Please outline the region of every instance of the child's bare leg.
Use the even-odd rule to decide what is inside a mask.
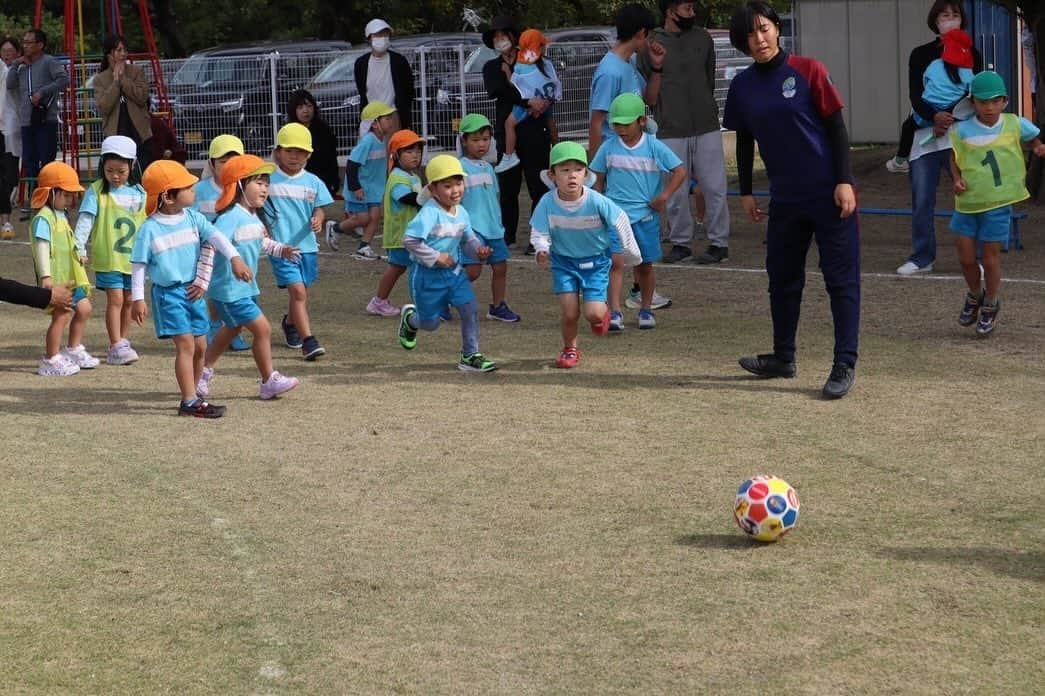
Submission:
[[[651,309],[652,302],[655,286],[655,272],[652,263],[642,263],[634,268],[634,273],[635,279],[640,288],[641,298],[641,308],[647,310]]]
[[[129,298],[125,298],[125,290],[119,289],[106,289],[105,325],[109,340],[110,346],[115,346],[125,334],[123,333],[128,323],[124,321],[125,312],[129,316],[130,304]],[[126,307],[125,311],[125,299],[127,299]]]
[[[208,298],[206,301],[209,317],[212,322],[217,322],[221,321],[220,315],[218,314],[217,310],[212,301]]]
[[[176,350],[175,363],[175,374],[182,400],[191,401],[196,398],[196,389],[197,379],[194,375],[194,365],[195,337],[190,334],[179,334],[172,338]]]
[[[349,232],[357,228],[364,227],[369,223],[369,213],[365,211],[357,211],[355,212],[346,212],[343,219],[338,223],[338,227],[341,232]]]
[[[578,295],[573,293],[564,293],[558,295],[560,307],[560,321],[564,347],[577,347],[578,323],[580,312],[580,303]]]
[[[132,322],[131,317],[132,300],[131,291],[123,291],[122,300],[123,302],[120,317],[120,327],[119,336],[121,340],[129,337],[130,330]]]
[[[469,281],[474,283],[481,275],[482,269],[482,263],[476,264],[469,264],[465,266],[465,269],[469,279]]]
[[[608,303],[611,311],[619,312],[621,309],[621,295],[623,284],[623,273],[625,264],[623,254],[616,253],[612,255],[612,264],[609,276]]]
[[[198,383],[202,375],[207,346],[206,340],[206,336],[195,336],[193,339],[193,385]]]
[[[982,263],[984,271],[984,276],[986,288],[986,297],[989,302],[993,302],[998,296],[1000,290],[1001,280],[1001,242],[987,242],[983,244],[982,255]]]
[[[506,261],[491,265],[492,272],[491,289],[493,306],[498,307],[506,298],[506,289],[507,267]]]
[[[513,114],[509,114],[506,119],[505,124],[505,139],[504,154],[514,154],[516,147],[516,130],[517,121]]]
[[[245,328],[253,334],[252,353],[263,382],[267,382],[273,371],[271,349],[271,326],[265,315],[261,315],[246,324]]]
[[[598,324],[604,319],[606,314],[609,310],[607,304],[601,301],[585,301],[583,304],[583,312],[585,320],[592,324]]]
[[[301,337],[305,338],[313,335],[311,328],[310,319],[307,307],[308,297],[308,293],[307,289],[303,283],[295,283],[287,287],[290,299],[288,310],[289,319],[296,329]]]
[[[406,269],[403,267],[390,264],[379,282],[376,294],[378,298],[387,300],[398,279],[405,273]]]
[[[45,352],[47,358],[52,358],[60,351],[62,338],[66,327],[69,323],[73,313],[66,310],[56,309],[51,318],[51,322],[46,333],[45,340]]]
[[[367,215],[367,221],[365,224],[362,241],[368,244],[371,243],[376,233],[381,227],[382,218],[381,209],[375,206],[371,206]]]
[[[92,306],[88,298],[84,298],[76,304],[70,323],[69,330],[69,338],[68,347],[75,347],[81,344],[86,324],[92,313]]]
[[[205,352],[204,363],[204,367],[213,368],[222,354],[226,351],[231,343],[240,332],[240,327],[228,327],[223,325],[214,335],[213,339],[207,347]]]
[[[969,291],[972,295],[979,296],[981,289],[980,267],[976,259],[975,239],[968,237],[956,236],[956,245],[959,261],[963,275],[968,285]]]

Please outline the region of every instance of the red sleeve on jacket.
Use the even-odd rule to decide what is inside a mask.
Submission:
[[[834,85],[825,66],[815,59],[790,54],[788,58],[788,64],[806,79],[810,89],[812,99],[821,117],[826,119],[844,107],[842,99]]]

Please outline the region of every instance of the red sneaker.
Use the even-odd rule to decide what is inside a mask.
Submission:
[[[567,368],[565,369],[576,367],[579,361],[580,353],[577,347],[564,347],[555,364],[557,368]]]
[[[602,320],[598,322],[592,322],[591,327],[593,334],[597,336],[605,336],[609,331],[611,323],[612,313],[608,308]]]

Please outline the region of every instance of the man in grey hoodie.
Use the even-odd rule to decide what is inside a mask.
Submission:
[[[27,30],[23,38],[23,56],[9,67],[6,86],[9,92],[9,97],[17,106],[18,119],[22,129],[22,161],[26,177],[35,179],[42,166],[54,160],[57,154],[59,106],[59,95],[69,85],[69,78],[62,64],[54,57],[45,53],[48,38],[39,28]]]

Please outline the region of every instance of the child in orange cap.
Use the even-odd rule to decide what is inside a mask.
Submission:
[[[224,415],[225,407],[209,404],[195,392],[202,373],[209,319],[203,296],[206,290],[193,284],[202,241],[208,242],[220,254],[230,260],[232,275],[244,282],[251,282],[253,274],[230,241],[198,212],[191,207],[195,201],[194,185],[199,181],[181,165],[171,160],[158,160],[144,171],[142,182],[147,194],[146,209],[149,217],[139,229],[131,254],[132,270],[132,319],[140,326],[149,313],[145,301],[145,277],[147,272],[151,281],[152,314],[157,338],[171,338],[176,348],[175,373],[181,394],[179,415],[207,418],[218,418]]]
[[[523,99],[538,97],[554,103],[563,99],[562,85],[551,62],[543,56],[544,48],[551,42],[537,29],[528,29],[521,34],[519,40],[519,49],[511,80]],[[495,173],[503,173],[519,165],[521,161],[515,153],[516,145],[516,126],[530,116],[526,107],[516,105],[505,121],[505,133],[504,154],[495,169]],[[541,116],[545,118],[552,145],[558,142],[558,128],[549,108]]]
[[[76,194],[84,191],[74,170],[63,162],[54,161],[44,166],[39,172],[38,183],[31,200],[32,207],[39,210],[30,223],[30,232],[35,267],[38,283],[43,288],[65,285],[73,287],[73,313],[52,307],[47,309],[51,316],[51,322],[46,334],[45,356],[41,359],[37,374],[44,376],[68,376],[98,366],[99,360],[88,353],[81,342],[84,330],[92,310],[88,295],[91,289],[84,264],[86,259],[79,254],[74,234],[65,212],[76,204]],[[69,340],[65,350],[59,351],[62,336],[69,325]]]
[[[299,383],[296,378],[284,376],[272,368],[271,325],[257,304],[260,291],[256,282],[240,283],[233,277],[231,265],[220,257],[215,262],[208,292],[212,305],[220,316],[223,325],[215,334],[207,348],[202,373],[196,388],[197,395],[207,396],[217,360],[244,327],[253,334],[252,352],[262,380],[258,394],[262,400],[269,400],[296,387]],[[269,177],[275,170],[275,166],[254,155],[240,155],[228,160],[218,177],[222,192],[215,205],[219,215],[214,225],[231,241],[252,272],[256,274],[260,253],[295,262],[300,255],[295,247],[278,243],[267,235],[267,229],[259,215],[268,197]]]

